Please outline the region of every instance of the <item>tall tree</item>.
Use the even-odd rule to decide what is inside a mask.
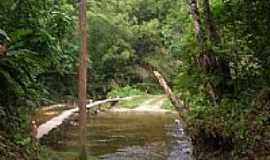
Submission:
[[[197,0],[190,0],[190,1],[188,0],[189,6],[190,4],[191,14],[193,18],[194,27],[194,31],[195,31],[198,43],[200,45],[201,49],[204,48],[205,44],[205,36],[203,32],[201,20],[199,11],[198,9]]]
[[[87,12],[87,5],[86,0],[81,0],[80,3],[80,14],[79,19],[80,31],[80,43],[81,41],[80,48],[80,56],[79,75],[79,107],[80,111],[79,112],[80,118],[79,122],[80,128],[80,136],[81,150],[80,159],[82,160],[86,160],[87,158],[85,142],[86,142],[86,108],[87,88]]]
[[[219,43],[221,39],[219,34],[218,33],[216,25],[213,18],[212,12],[210,7],[209,0],[203,0],[204,15],[205,19],[206,26],[208,34],[208,36],[211,42],[218,43]]]
[[[190,6],[191,13],[193,20],[194,25],[194,29],[196,36],[197,41],[200,51],[199,55],[196,59],[199,66],[202,70],[206,76],[213,75],[215,75],[218,68],[221,68],[218,63],[219,59],[214,55],[212,50],[207,48],[207,44],[206,40],[207,36],[203,29],[201,17],[198,7],[198,1],[196,0],[189,0],[188,2]],[[215,26],[212,20],[209,4],[209,0],[204,0],[204,6],[206,21],[207,26],[209,34],[209,38],[210,40],[215,39],[216,42],[219,37],[216,31]],[[221,93],[218,87],[214,85],[213,81],[207,80],[204,84],[206,90],[208,94],[211,98],[212,102],[216,107],[218,105],[217,104],[220,99],[220,95]]]

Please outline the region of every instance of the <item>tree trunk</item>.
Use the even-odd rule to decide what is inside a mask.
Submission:
[[[205,36],[203,32],[201,21],[200,15],[197,4],[197,0],[190,0],[190,1],[188,0],[190,6],[191,12],[191,14],[193,18],[194,27],[194,31],[195,31],[198,43],[202,49],[205,47]]]
[[[181,115],[186,112],[187,112],[188,109],[187,108],[184,104],[184,102],[178,99],[177,98],[173,93],[171,89],[168,85],[166,81],[162,75],[157,71],[153,71],[153,72],[155,76],[158,80],[161,86],[164,90],[167,96],[170,100],[174,107],[175,107],[176,111],[178,111],[179,115],[182,117]]]
[[[203,0],[203,4],[205,17],[205,21],[207,29],[208,35],[209,38],[211,42],[213,42],[217,44],[218,43],[220,43],[221,39],[219,34],[218,33],[213,17],[212,12],[210,8],[209,0]]]
[[[80,14],[79,18],[80,34],[80,56],[79,75],[79,113],[80,119],[79,117],[80,135],[80,139],[81,149],[80,160],[86,160],[87,158],[85,142],[86,142],[86,115],[87,117],[86,111],[86,107],[87,101],[86,103],[87,95],[87,63],[88,59],[87,54],[87,19],[86,12],[87,6],[86,8],[87,3],[86,0],[81,0],[80,3]]]
[[[213,70],[216,70],[217,65],[218,61],[216,56],[212,55],[211,50],[207,49],[206,42],[206,36],[202,26],[201,19],[199,11],[197,4],[197,0],[188,0],[190,6],[191,12],[193,18],[194,28],[196,34],[197,42],[200,48],[201,49],[200,54],[197,58],[196,56],[197,63],[199,67],[205,74],[214,73]],[[208,93],[206,93],[210,96],[213,103],[216,107],[217,101],[219,99],[218,94],[218,89],[212,85],[213,84],[209,81],[208,80],[206,87],[205,87]],[[205,8],[206,6],[205,10],[208,15],[206,15],[208,22],[212,22],[210,9],[209,5],[208,0],[204,0]],[[214,25],[215,24],[211,23],[208,28],[208,32],[211,28],[211,35],[215,30]]]
[[[2,56],[6,56],[7,50],[7,48],[5,44],[0,44],[0,58]]]

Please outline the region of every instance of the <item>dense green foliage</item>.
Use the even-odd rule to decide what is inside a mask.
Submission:
[[[7,1],[1,0],[0,23],[1,29],[5,31],[11,40],[8,45],[9,50],[6,56],[0,57],[0,107],[0,116],[1,138],[7,138],[19,148],[26,148],[31,142],[29,136],[30,121],[32,111],[38,104],[43,103],[55,97],[51,97],[53,94],[52,90],[58,91],[57,94],[66,91],[60,87],[62,83],[61,77],[65,77],[66,72],[71,73],[75,59],[75,55],[70,56],[68,51],[72,49],[66,41],[74,30],[74,21],[69,14],[68,5],[63,6],[55,4],[50,1],[35,1],[31,0],[21,1]],[[27,154],[22,156],[18,153],[20,155],[12,155],[28,159]],[[6,157],[8,157],[9,152],[5,151]],[[53,81],[54,86],[51,85],[49,81]],[[6,42],[2,38],[1,44]],[[69,50],[62,50],[69,48]],[[3,155],[1,153],[1,160]]]
[[[216,146],[240,157],[254,153],[263,154],[270,148],[269,138],[270,132],[269,124],[270,104],[270,46],[270,16],[270,3],[266,0],[210,0],[210,7],[213,17],[213,21],[220,36],[220,43],[214,43],[208,36],[206,14],[203,1],[198,0],[198,5],[202,26],[202,31],[206,38],[204,49],[198,44],[188,0],[89,0],[88,17],[88,27],[89,40],[88,44],[89,62],[88,94],[95,99],[99,99],[109,96],[128,96],[149,93],[155,94],[161,92],[157,82],[152,74],[152,70],[157,70],[163,74],[168,83],[190,108],[190,112],[185,116],[188,128],[193,139],[197,142],[211,142],[211,146]],[[8,43],[9,50],[6,56],[0,56],[0,129],[0,143],[11,144],[24,148],[31,142],[28,137],[30,115],[35,107],[55,101],[74,100],[77,94],[77,60],[79,47],[77,22],[78,12],[78,3],[71,0],[7,0],[0,0],[0,35],[1,45]],[[209,67],[211,71],[206,71],[202,63],[198,63],[198,59],[204,55],[211,55],[221,62]],[[210,96],[213,87],[219,96],[215,100]],[[2,30],[7,33],[10,43],[2,34]],[[224,69],[217,69],[220,65]],[[6,136],[9,142],[5,140]]]
[[[92,85],[90,85],[90,92],[94,91],[93,96],[99,96],[106,95],[107,92],[111,90],[112,86],[118,85],[121,87],[128,85],[136,86],[141,89],[151,92],[156,91],[158,87],[153,80],[152,73],[148,70],[158,68],[163,71],[168,76],[173,75],[175,70],[175,61],[169,56],[163,43],[163,38],[160,36],[162,32],[161,27],[161,23],[158,18],[158,13],[156,13],[159,6],[155,6],[155,2],[149,1],[99,1],[95,2],[92,2],[92,7],[89,12],[89,48],[91,68],[90,80]],[[171,61],[170,65],[169,63],[164,64],[163,61]],[[146,15],[139,15],[145,12]],[[150,7],[145,9],[144,6]],[[146,5],[148,4],[154,4],[154,5]],[[153,14],[151,16],[147,14]]]
[[[183,62],[175,79],[175,90],[181,92],[186,104],[191,107],[191,112],[187,116],[186,122],[190,128],[194,140],[205,143],[210,142],[209,145],[224,149],[235,149],[234,154],[240,156],[244,155],[267,154],[270,145],[268,141],[270,132],[269,123],[269,94],[269,41],[268,43],[269,35],[265,33],[269,31],[269,9],[270,3],[265,1],[228,1],[212,0],[210,6],[213,12],[213,16],[219,33],[221,37],[221,43],[217,45],[213,43],[208,39],[208,43],[206,52],[226,61],[229,66],[229,78],[224,79],[224,75],[215,72],[210,73],[206,73],[198,63],[194,59],[203,54],[196,42],[196,37],[189,27],[194,24],[192,18],[188,21],[184,21],[182,36],[174,43],[178,48],[179,51],[177,55]],[[206,85],[209,81],[213,84],[215,88],[219,88],[220,100],[217,107],[214,105],[209,93],[210,88]],[[203,6],[199,4],[202,20],[202,26],[206,25],[204,18]],[[177,15],[188,16],[187,12],[180,12]],[[203,31],[207,32],[204,26]],[[181,8],[185,10],[186,6]]]
[[[126,86],[122,88],[118,87],[113,88],[108,94],[108,97],[126,97],[140,95],[144,95],[144,94],[141,90],[134,88],[133,88],[130,86]]]

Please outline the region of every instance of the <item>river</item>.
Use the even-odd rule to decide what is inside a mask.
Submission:
[[[192,147],[190,139],[184,134],[181,122],[177,118],[177,114],[166,112],[168,113],[136,112],[102,112],[96,115],[88,116],[87,133],[87,153],[99,160],[192,160]],[[41,143],[48,146],[51,149],[58,152],[80,152],[79,139],[78,116],[76,113],[73,117],[58,128],[54,130],[47,136],[41,139]]]

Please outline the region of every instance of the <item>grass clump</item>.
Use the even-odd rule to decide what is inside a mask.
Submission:
[[[169,99],[165,99],[167,100],[164,100],[163,105],[162,103],[161,109],[170,110],[174,110],[174,108],[170,100]]]

